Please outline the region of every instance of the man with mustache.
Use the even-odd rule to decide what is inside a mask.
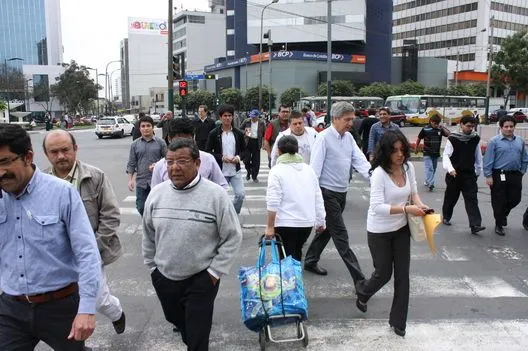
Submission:
[[[47,134],[43,141],[43,150],[52,165],[46,172],[71,183],[80,193],[86,210],[89,216],[90,223],[96,238],[103,266],[115,262],[124,252],[117,233],[120,223],[120,213],[116,197],[109,180],[102,170],[77,160],[77,154],[78,146],[72,133],[61,130],[57,130]],[[125,316],[119,300],[110,293],[104,268],[102,278],[100,283],[97,301],[97,311],[110,319],[117,334],[125,332]]]
[[[9,124],[0,124],[0,266],[0,289],[4,292],[0,297],[0,350],[32,350],[42,340],[55,350],[84,350],[84,342],[95,330],[96,301],[100,277],[101,263],[94,234],[80,196],[74,187],[66,181],[40,171],[33,163],[33,152],[30,137],[21,126]]]

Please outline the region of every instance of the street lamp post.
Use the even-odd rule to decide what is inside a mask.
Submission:
[[[259,110],[262,111],[262,53],[263,41],[262,43],[263,35],[263,17],[265,9],[271,5],[278,2],[280,0],[271,0],[273,1],[262,8],[261,15],[260,35],[259,42],[260,43],[259,50]]]
[[[113,104],[114,98],[113,93],[112,78],[114,73],[121,70],[121,68],[119,68],[112,71],[109,76],[110,85],[109,88],[109,97],[111,101],[111,106],[110,104],[111,109],[110,111],[112,115],[114,113],[113,108],[114,105]]]
[[[10,121],[10,99],[9,82],[8,67],[7,63],[13,61],[23,61],[23,59],[22,58],[14,57],[15,58],[4,59],[5,73],[6,94],[7,96],[7,115],[6,122],[9,123]]]
[[[109,92],[108,85],[108,66],[113,63],[120,62],[122,62],[122,60],[114,60],[109,62],[108,62],[105,69],[105,102],[106,100],[105,109],[105,114],[109,113],[108,112],[108,90]]]
[[[99,91],[98,86],[99,88],[98,78],[99,74],[98,73],[98,69],[96,68],[86,67],[86,69],[90,70],[94,70],[96,73],[96,77],[97,95],[97,116],[99,117],[100,110],[99,101]]]
[[[29,82],[34,80],[30,78],[25,80],[25,89],[26,103],[26,112],[30,112],[30,105],[29,88]]]
[[[268,61],[269,69],[269,83],[268,102],[268,109],[270,118],[271,120],[272,112],[272,48],[273,42],[271,39],[271,33],[268,39],[268,47],[269,57]]]
[[[493,15],[490,20],[490,35],[489,39],[488,70],[487,74],[486,97],[485,120],[485,124],[489,124],[489,112],[491,92],[490,85],[491,76],[491,72],[493,60],[493,46],[494,24],[493,26],[494,19]]]

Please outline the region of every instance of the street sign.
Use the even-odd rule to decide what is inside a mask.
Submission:
[[[185,76],[185,80],[201,80],[205,79],[205,78],[204,74],[186,74]]]

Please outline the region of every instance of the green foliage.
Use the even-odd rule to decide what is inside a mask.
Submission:
[[[243,109],[244,107],[244,97],[242,93],[239,89],[233,88],[226,88],[228,89],[223,89],[219,94],[219,99],[221,104],[229,104],[234,106],[235,110],[239,111]]]
[[[395,95],[403,95],[407,94],[412,95],[417,95],[424,94],[425,92],[425,87],[420,83],[410,80],[409,80],[397,85],[393,88],[394,94]]]
[[[389,96],[393,95],[393,88],[391,85],[384,82],[374,82],[369,85],[361,88],[360,87],[359,94],[360,96],[379,97],[385,99]]]
[[[448,95],[448,89],[447,89],[443,87],[427,87],[425,90],[425,94],[432,95]]]
[[[356,95],[355,87],[352,82],[343,80],[337,80],[331,82],[331,96],[352,96]],[[327,83],[325,82],[319,85],[317,92],[319,96],[327,96]]]
[[[50,90],[51,95],[56,97],[63,106],[65,106],[70,113],[84,113],[89,110],[91,102],[97,99],[98,91],[102,87],[95,85],[94,80],[89,77],[89,72],[85,66],[80,66],[73,60],[68,64],[63,64],[66,68],[65,72],[56,78],[56,84],[51,85]]]
[[[0,100],[0,111],[3,111],[7,109],[7,103],[2,100]]]
[[[286,90],[281,94],[280,99],[280,103],[284,105],[291,106],[293,107],[298,100],[302,97],[307,96],[307,93],[300,88],[296,87],[293,87]]]
[[[528,31],[525,30],[514,34],[503,40],[500,51],[493,56],[494,63],[492,69],[492,73],[493,85],[501,87],[504,91],[510,87],[522,91],[528,91]]]
[[[244,108],[248,111],[255,108],[258,108],[259,104],[259,87],[252,87],[247,90],[245,95],[244,102]],[[263,109],[269,111],[269,91],[268,87],[264,85],[262,88],[262,101]],[[275,107],[276,95],[272,91],[271,95],[272,107]]]
[[[190,91],[187,97],[186,106],[187,110],[197,110],[200,105],[206,105],[210,108],[213,108],[215,105],[215,94],[206,90],[197,90],[195,91]]]
[[[486,96],[486,89],[485,85],[481,84],[461,84],[457,86],[451,86],[448,90],[448,95],[461,96]]]

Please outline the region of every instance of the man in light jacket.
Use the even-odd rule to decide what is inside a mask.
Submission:
[[[304,121],[304,116],[299,111],[291,111],[289,118],[289,128],[284,131],[279,133],[273,146],[271,154],[270,155],[272,168],[277,162],[277,158],[279,157],[278,150],[278,142],[284,135],[291,135],[297,139],[298,145],[298,152],[303,158],[305,164],[310,164],[311,152],[317,136],[318,134],[314,128],[305,126]]]
[[[62,130],[56,130],[47,134],[43,141],[43,150],[52,166],[45,171],[69,182],[79,191],[91,225],[95,235],[103,267],[114,262],[122,256],[124,251],[117,233],[120,223],[120,212],[115,194],[108,178],[102,170],[76,159],[78,146],[72,133]],[[97,300],[97,311],[110,319],[117,334],[124,333],[126,325],[125,316],[119,300],[109,292],[106,275],[103,268],[102,280],[99,285],[99,290]]]

